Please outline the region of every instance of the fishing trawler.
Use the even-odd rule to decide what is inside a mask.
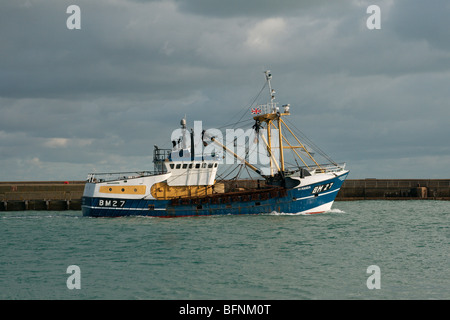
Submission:
[[[330,210],[337,194],[349,171],[345,169],[345,164],[336,163],[318,148],[314,150],[314,143],[304,136],[308,143],[302,142],[295,133],[295,125],[287,126],[285,119],[290,113],[290,105],[278,106],[271,84],[272,74],[266,70],[264,87],[268,87],[270,99],[266,104],[248,108],[252,115],[252,129],[238,132],[245,138],[220,139],[220,132],[208,130],[188,130],[185,118],[181,120],[181,127],[174,136],[171,149],[163,149],[155,146],[153,157],[154,171],[107,173],[92,173],[88,175],[82,199],[82,211],[84,216],[101,217],[136,216],[177,217],[216,215],[277,213],[296,214],[306,214],[321,213]],[[247,178],[224,179],[230,174],[219,173],[219,167],[228,163],[231,158],[240,169],[245,168],[248,174]],[[328,160],[326,164],[319,164],[312,150],[317,151]],[[290,167],[286,158],[289,150],[296,164]],[[237,144],[246,143],[252,145],[239,148]],[[251,151],[258,153],[256,159],[250,155]],[[293,142],[289,141],[288,136],[293,137]]]

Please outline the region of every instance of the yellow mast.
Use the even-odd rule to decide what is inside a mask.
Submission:
[[[302,149],[315,164],[321,169],[321,166],[316,161],[311,154],[295,135],[283,120],[282,117],[285,116],[290,115],[289,105],[283,105],[284,110],[281,112],[274,101],[275,97],[275,91],[272,89],[270,81],[272,77],[269,71],[265,71],[266,78],[271,96],[269,104],[262,107],[262,114],[253,117],[254,120],[261,123],[266,123],[267,135],[267,142],[262,134],[261,135],[267,147],[270,157],[270,175],[274,177],[274,172],[273,168],[275,163],[275,165],[282,176],[285,170],[284,155],[284,148],[291,149],[303,163],[305,166],[309,167],[295,149],[296,148]],[[272,136],[271,126],[278,130],[279,136],[279,151],[280,163],[279,165],[273,156],[271,140]],[[282,129],[282,124],[286,128],[299,144],[299,146],[292,146],[283,134]],[[283,139],[289,146],[283,146]],[[278,123],[276,126],[274,122]]]
[[[265,141],[268,148],[268,151],[271,156],[270,159],[270,175],[274,177],[273,168],[274,163],[277,167],[278,171],[282,174],[285,170],[284,158],[283,145],[283,137],[281,127],[281,121],[282,123],[281,115],[286,115],[289,113],[280,113],[276,103],[274,103],[275,95],[275,91],[272,89],[270,81],[272,77],[269,70],[265,71],[266,79],[269,87],[270,97],[270,103],[266,106],[263,114],[254,117],[255,120],[261,122],[265,122],[267,130],[267,136],[268,142]],[[271,126],[278,130],[279,136],[279,147],[280,165],[277,164],[273,156],[271,141],[272,136],[271,131]],[[278,129],[273,122],[275,119],[278,125]]]
[[[271,128],[269,123],[267,126],[268,141],[267,145],[268,151],[270,155],[270,175],[273,176],[273,162],[272,158],[273,158],[271,146]]]
[[[281,115],[279,115],[277,120],[278,120],[279,139],[279,150],[280,156],[281,172],[284,172],[284,160],[283,145],[282,141],[283,137],[281,127]]]
[[[282,106],[283,110],[281,112],[274,101],[273,103],[275,91],[271,87],[270,82],[271,76],[270,71],[265,71],[266,79],[269,85],[269,89],[271,94],[271,99],[270,103],[264,106],[261,106],[261,114],[254,116],[253,118],[257,123],[256,127],[260,127],[260,123],[265,123],[267,132],[267,141],[263,133],[261,137],[267,148],[270,158],[270,176],[274,177],[274,165],[281,177],[284,177],[285,172],[284,149],[291,149],[307,168],[309,167],[302,157],[298,153],[295,149],[302,149],[317,166],[319,169],[323,169],[316,161],[311,154],[282,119],[283,116],[290,115],[289,105]],[[261,175],[261,170],[256,167],[229,149],[218,141],[213,136],[210,140],[219,145],[225,151],[233,155],[237,159],[243,162],[248,167],[257,173]],[[279,133],[279,147],[280,165],[272,152],[272,125]],[[298,146],[292,145],[283,134],[282,125],[286,128],[299,144]],[[287,143],[288,147],[283,145],[283,139]]]
[[[274,163],[278,170],[279,172],[280,170],[280,168],[270,148],[269,149],[269,145],[264,136],[265,135],[261,135],[261,137],[266,145],[267,146],[270,158],[270,162],[272,165],[272,161]],[[271,176],[273,176],[273,171],[271,167]]]

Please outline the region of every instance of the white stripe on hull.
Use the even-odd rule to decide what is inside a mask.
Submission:
[[[311,209],[300,212],[300,213],[304,214],[308,214],[319,213],[325,212],[330,210],[332,206],[334,201],[331,201],[331,202],[315,207]]]

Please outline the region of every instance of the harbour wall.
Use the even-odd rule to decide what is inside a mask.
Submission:
[[[86,181],[25,181],[23,182],[0,182],[0,211],[44,210],[53,210],[57,211],[64,210],[81,210],[81,199]]]
[[[347,179],[341,188],[336,198],[336,201],[367,200],[407,200],[409,199],[416,200],[420,199],[425,200],[450,200],[450,179]]]
[[[81,199],[86,181],[29,181],[27,182],[0,182],[0,211],[45,210],[81,210]],[[336,201],[371,200],[450,200],[450,179],[348,179],[344,183],[336,198]],[[233,182],[225,185],[226,191],[233,191],[238,190],[242,187],[257,187],[256,182],[247,181],[244,186],[238,185]]]

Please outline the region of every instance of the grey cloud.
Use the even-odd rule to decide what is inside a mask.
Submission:
[[[234,0],[223,1],[217,0],[176,0],[179,10],[203,16],[208,16],[228,18],[231,17],[271,17],[283,15],[295,15],[305,11],[326,6],[331,6],[335,7],[348,4],[351,1],[340,0],[331,2],[308,0],[299,1],[297,0],[281,0],[277,1],[265,0],[250,0],[246,1]]]
[[[263,84],[263,71],[270,68],[274,75],[273,83],[279,103],[291,103],[293,114],[290,120],[337,161],[348,161],[353,177],[382,176],[391,172],[407,178],[428,160],[437,167],[421,174],[425,177],[436,175],[444,168],[434,159],[450,157],[446,139],[450,133],[445,120],[449,118],[447,85],[449,78],[449,62],[447,5],[443,2],[381,1],[382,30],[369,31],[366,27],[367,7],[371,1],[219,1],[76,1],[82,12],[81,30],[68,30],[65,24],[68,16],[66,9],[73,1],[23,1],[4,1],[0,6],[0,40],[2,51],[0,82],[0,161],[5,170],[0,179],[49,179],[67,174],[67,179],[83,179],[90,170],[150,170],[153,145],[170,146],[169,136],[186,113],[190,127],[194,120],[202,120],[206,128],[223,126],[248,107]],[[408,167],[394,167],[395,163],[407,163]]]
[[[425,2],[417,0],[413,1],[399,0],[395,5],[390,16],[390,25],[396,33],[405,40],[418,41],[425,41],[430,45],[438,49],[447,51],[449,49],[450,25],[450,21],[448,18],[450,14],[450,2],[443,0],[433,0]]]

